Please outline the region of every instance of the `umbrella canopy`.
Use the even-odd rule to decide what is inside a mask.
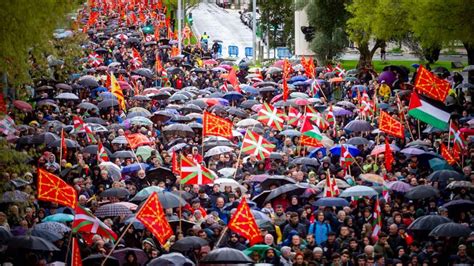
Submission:
[[[430,231],[432,230],[439,225],[442,224],[451,222],[452,221],[448,218],[438,215],[426,215],[420,217],[415,220],[409,225],[407,229],[414,231]]]
[[[76,95],[72,93],[62,93],[58,95],[54,98],[56,99],[61,100],[79,100],[79,97]]]
[[[225,191],[225,187],[232,187],[233,192],[234,191],[238,188],[244,193],[248,190],[247,189],[238,183],[236,180],[228,178],[219,178],[214,180],[214,184],[216,184],[220,185],[220,191],[223,192]]]
[[[145,263],[149,260],[148,256],[142,249],[134,248],[122,248],[124,249],[115,250],[112,254],[111,256],[116,258],[121,264],[126,262],[127,260],[127,256],[129,253],[133,253],[136,257],[137,258],[136,262],[140,265],[145,265]]]
[[[175,242],[175,244],[171,247],[171,251],[179,252],[183,253],[191,250],[198,249],[209,244],[208,241],[205,240],[199,237],[193,236],[189,236],[181,239]]]
[[[356,145],[367,145],[371,142],[365,138],[361,137],[354,137],[352,138],[351,138],[346,142],[347,144]]]
[[[382,176],[374,174],[369,174],[369,173],[367,174],[361,174],[359,177],[363,180],[367,182],[381,184],[383,184],[384,180]]]
[[[266,190],[275,185],[277,187],[288,184],[293,184],[297,183],[293,179],[286,176],[267,176],[261,183],[260,185],[263,190]]]
[[[98,218],[110,217],[127,216],[132,215],[132,212],[127,207],[120,204],[114,203],[110,203],[112,204],[107,204],[99,207],[95,212],[95,216],[100,217]]]
[[[34,229],[32,230],[31,231],[31,236],[34,236],[42,238],[50,242],[54,242],[59,240],[63,238],[63,235],[57,232],[53,232],[39,229]]]
[[[69,227],[62,223],[56,222],[43,222],[45,223],[36,224],[34,227],[34,229],[46,230],[47,231],[54,232],[58,232],[63,233],[71,231],[71,230]]]
[[[387,186],[390,190],[398,192],[405,193],[409,191],[412,187],[411,185],[405,182],[401,181],[393,181],[395,182],[391,182],[387,183]]]
[[[183,255],[183,254],[176,252],[170,252],[172,253],[162,255],[159,257],[154,259],[149,262],[148,262],[147,266],[164,266],[162,265],[169,266],[193,266],[196,264],[190,260]]]
[[[337,178],[336,179],[335,178],[337,187],[339,188],[346,189],[344,188],[349,188],[350,186],[347,182],[341,179]],[[316,188],[320,189],[324,189],[324,188],[326,185],[326,180],[321,180],[316,186]]]
[[[244,254],[248,256],[249,256],[254,252],[255,252],[259,253],[261,257],[264,257],[267,250],[271,248],[274,249],[276,254],[274,255],[280,256],[281,253],[277,250],[272,247],[269,246],[264,244],[256,244],[244,250],[243,251]]]
[[[344,144],[345,148],[348,150],[352,157],[355,157],[360,154],[360,150],[358,150],[355,146],[347,144]],[[340,156],[341,149],[341,145],[339,144],[336,145],[330,149],[331,154],[335,155],[339,155]]]
[[[416,199],[423,199],[433,197],[435,197],[439,195],[439,191],[431,186],[425,185],[420,185],[415,187],[414,187],[405,194],[406,198],[415,200]]]
[[[428,180],[433,181],[444,182],[448,182],[449,180],[453,180],[458,181],[465,180],[464,176],[460,173],[456,171],[452,170],[439,170],[434,172],[427,177]]]
[[[382,144],[375,146],[371,152],[371,155],[377,155],[381,153],[385,152],[385,144]],[[397,145],[392,144],[390,144],[390,147],[393,153],[394,151],[397,152],[401,150],[396,146]]]
[[[8,243],[8,247],[11,248],[19,248],[32,250],[49,251],[59,251],[59,250],[54,244],[47,240],[43,238],[35,236],[29,235],[25,235],[27,236],[16,236],[11,238]]]
[[[447,187],[448,189],[465,188],[469,189],[474,188],[474,186],[471,182],[467,181],[454,181],[450,183],[449,183]]]
[[[321,206],[328,207],[340,207],[349,206],[349,202],[346,200],[342,198],[329,197],[319,198],[316,202],[313,203],[314,206],[321,207]]]
[[[100,254],[94,254],[87,257],[82,260],[83,265],[89,265],[100,266],[98,265],[105,266],[119,266],[120,264],[118,260],[114,257],[112,256],[108,257],[108,258],[105,263],[102,262],[106,259],[106,255]]]
[[[372,129],[372,127],[368,121],[362,120],[354,120],[350,122],[343,128],[346,130],[353,132],[360,132],[371,131]]]
[[[182,137],[193,137],[195,134],[192,128],[189,125],[177,123],[176,124],[172,124],[164,127],[163,132],[165,134],[173,134]]]
[[[2,226],[0,226],[0,245],[4,245],[8,243],[8,242],[13,236],[9,230]]]
[[[223,154],[225,153],[232,152],[234,149],[232,147],[224,146],[218,146],[213,148],[212,148],[207,151],[204,156],[205,157],[211,157],[217,155]]]
[[[101,193],[100,196],[103,197],[109,197],[123,198],[128,197],[129,193],[129,192],[127,189],[123,188],[109,188]]]
[[[166,191],[160,188],[155,186],[151,186],[143,189],[132,198],[131,201],[142,201],[148,198],[148,196],[155,192],[157,193],[159,200],[161,204],[164,209],[169,208],[176,208],[180,206],[184,206],[188,203],[182,198],[178,195],[174,194],[168,191]]]
[[[461,224],[453,222],[447,222],[449,223],[444,223],[437,226],[429,233],[429,236],[440,237],[466,237],[470,235],[472,231],[468,226]]]
[[[377,191],[370,187],[358,185],[357,186],[351,187],[343,191],[339,196],[340,197],[361,197],[366,196],[370,197],[378,195]]]
[[[50,215],[45,217],[42,221],[45,222],[62,222],[60,223],[70,222],[74,220],[74,215],[61,213],[55,213],[57,214]]]
[[[276,198],[285,193],[290,194],[297,194],[301,195],[306,189],[307,188],[299,184],[287,184],[282,186],[281,186],[271,191],[265,200],[265,202],[268,202],[273,199]]]
[[[202,259],[200,265],[215,264],[237,264],[241,263],[246,264],[253,263],[253,261],[241,251],[236,249],[228,248],[219,248],[212,251]]]
[[[449,202],[444,204],[443,207],[447,208],[451,210],[460,210],[464,211],[471,210],[474,206],[474,202],[470,200],[458,199],[460,200],[455,200],[449,201]]]

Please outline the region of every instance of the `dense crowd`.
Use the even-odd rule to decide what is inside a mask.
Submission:
[[[288,101],[281,100],[283,59],[263,68],[251,67],[247,61],[217,59],[217,44],[208,50],[198,44],[184,45],[182,55],[176,54],[177,42],[168,38],[167,27],[147,35],[142,28],[153,26],[152,14],[162,14],[162,9],[133,9],[126,14],[142,12],[146,19],[126,26],[117,12],[102,13],[86,31],[90,41],[84,47],[84,56],[95,54],[83,63],[83,73],[71,75],[71,79],[63,81],[43,80],[37,84],[26,105],[9,103],[8,115],[16,125],[2,129],[4,138],[12,149],[29,154],[32,171],[25,173],[2,172],[3,195],[0,225],[14,236],[28,235],[39,227],[60,235],[60,239],[51,239],[57,251],[18,249],[4,241],[0,261],[17,265],[42,265],[71,259],[70,234],[78,238],[84,265],[95,265],[115,248],[107,263],[126,265],[144,265],[171,252],[181,253],[190,260],[188,264],[199,263],[214,249],[226,247],[241,251],[255,263],[269,263],[275,265],[472,265],[472,237],[468,234],[437,237],[429,233],[440,224],[450,222],[472,228],[473,151],[471,141],[472,110],[471,93],[459,73],[453,75],[443,68],[434,72],[442,78],[449,80],[453,88],[445,106],[467,143],[451,166],[440,155],[440,145],[454,146],[447,130],[438,130],[405,114],[416,74],[410,77],[410,70],[399,66],[388,66],[383,74],[390,77],[381,80],[378,73],[370,69],[350,70],[321,67],[315,68],[318,90],[298,60],[290,60],[292,68],[289,80],[298,80],[290,84],[291,93]],[[73,209],[36,199],[38,167],[59,176],[78,191],[78,202],[99,218],[122,239],[115,243],[102,235],[85,236],[71,232]],[[298,128],[286,123],[283,131],[261,124],[244,124],[254,119],[265,101],[287,112],[290,105],[303,113],[310,106],[325,114],[330,106],[335,108],[335,124],[321,131],[325,136],[320,147],[301,146]],[[175,234],[163,245],[139,222],[133,219],[134,213],[148,196],[149,187],[163,190],[182,200],[179,206],[165,207],[165,214]],[[247,240],[225,227],[242,197],[247,197],[263,238],[262,243],[250,247]],[[210,185],[180,185],[179,173],[173,173],[173,153],[182,154],[207,167],[219,177]],[[373,188],[378,196],[345,197],[346,204],[323,205],[316,203],[325,196],[327,174],[335,178],[339,191],[361,184]],[[205,110],[230,120],[234,125],[234,139],[202,136],[202,115]],[[261,160],[255,155],[242,154],[241,147],[246,128],[259,133],[276,146],[270,157]],[[405,138],[396,138],[377,130],[379,110],[384,110],[397,119],[406,118]],[[383,152],[373,152],[387,137],[395,150],[392,169],[387,171]],[[115,74],[123,91],[126,108],[122,108],[116,96],[109,92],[110,73]],[[140,133],[149,138],[150,144],[132,150],[124,135]],[[92,143],[85,133],[75,130],[73,116],[80,116],[91,128],[96,142]],[[355,162],[344,168],[334,148],[346,144]],[[377,104],[376,113],[366,113],[361,109],[360,94],[365,94]],[[344,127],[354,120],[366,121],[371,130],[350,131]],[[103,144],[110,162],[103,162],[97,154],[97,142]],[[380,204],[382,225],[379,233],[373,233],[377,224],[375,203]],[[236,69],[239,91],[228,82],[229,71]],[[126,210],[110,208],[109,212],[102,213],[101,207],[122,204]],[[79,15],[87,25],[90,8],[84,8]],[[405,196],[410,190],[424,185],[413,198]],[[61,149],[61,131],[65,134],[68,149]],[[421,226],[413,228],[414,221],[424,217]],[[218,184],[221,178],[231,178],[234,182]],[[372,174],[381,179],[360,178],[364,174]],[[56,97],[66,92],[76,96]],[[57,217],[58,221],[48,221],[49,216]],[[448,233],[463,229],[454,226]],[[425,193],[431,186],[435,194]],[[200,242],[190,236],[206,240]]]

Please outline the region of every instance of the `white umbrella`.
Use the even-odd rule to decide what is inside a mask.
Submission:
[[[114,138],[111,143],[114,144],[127,144],[128,142],[125,136],[120,136],[115,138]]]
[[[234,150],[232,147],[224,146],[218,146],[210,149],[206,152],[204,157],[210,157],[215,155],[219,155],[224,153],[231,152]]]
[[[108,174],[113,178],[118,181],[121,177],[121,171],[120,167],[115,164],[111,162],[103,162],[98,166],[102,169],[103,169],[107,170]]]
[[[260,124],[260,122],[256,120],[251,118],[246,118],[248,119],[244,119],[240,121],[235,125],[238,127],[249,127],[254,126]]]
[[[232,187],[233,192],[234,191],[238,188],[244,193],[246,193],[247,189],[238,183],[236,180],[228,178],[219,178],[214,180],[214,184],[218,184],[220,187],[220,191],[223,192],[225,191],[225,187],[228,186]]]
[[[358,186],[351,187],[345,190],[341,193],[339,197],[356,197],[369,196],[373,196],[378,195],[377,191],[376,191],[372,188],[371,187],[358,185]]]
[[[219,173],[225,177],[232,177],[235,173],[236,169],[232,168],[223,168],[219,170],[218,169],[218,173]]]

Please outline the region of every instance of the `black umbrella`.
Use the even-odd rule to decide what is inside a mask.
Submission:
[[[54,244],[47,240],[40,237],[33,236],[29,235],[25,236],[18,236],[12,237],[8,243],[9,248],[19,248],[32,250],[53,251],[59,251],[59,250]]]
[[[194,227],[192,226],[196,225],[195,223],[185,220],[181,219],[181,223],[180,224],[180,220],[170,220],[168,221],[170,225],[174,232],[177,232],[177,230],[180,226],[181,224],[181,229],[183,233],[189,232],[187,231],[192,228]]]
[[[442,206],[449,209],[456,209],[465,211],[470,210],[473,208],[474,208],[474,201],[468,200],[461,199],[457,200],[452,200]]]
[[[202,108],[197,105],[193,104],[187,104],[179,109],[182,111],[193,112],[201,113],[202,112]]]
[[[141,68],[137,69],[131,72],[134,74],[148,78],[153,78],[153,73],[150,69],[144,68]]]
[[[197,99],[195,100],[189,101],[188,104],[193,104],[198,106],[202,109],[204,109],[208,107],[208,104],[202,100],[201,99]]]
[[[96,78],[92,76],[87,75],[80,78],[79,77],[78,84],[79,84],[84,87],[88,87],[93,88],[99,87],[99,84]]]
[[[470,235],[472,231],[468,226],[461,224],[453,222],[448,222],[450,223],[445,223],[441,224],[436,227],[430,232],[429,236],[440,237],[466,237]]]
[[[452,221],[448,218],[438,215],[427,215],[419,217],[415,220],[409,225],[407,229],[415,231],[430,231],[434,229],[438,225],[451,222]]]
[[[359,145],[368,145],[369,143],[369,142],[366,138],[360,137],[352,137],[354,138],[350,138],[347,142],[347,144],[356,145],[356,146]]]
[[[115,158],[134,158],[134,156],[132,152],[130,151],[124,150],[122,151],[118,151],[112,154],[112,157]]]
[[[63,238],[63,236],[58,232],[49,231],[45,230],[38,229],[34,229],[31,231],[31,235],[34,236],[39,237],[51,242],[54,242]]]
[[[194,266],[195,264],[190,259],[186,258],[183,254],[175,252],[170,253],[162,255],[161,256],[150,261],[147,265],[148,266]]]
[[[275,227],[272,222],[268,220],[260,219],[261,220],[256,220],[257,225],[259,229],[268,231],[270,233],[274,233],[276,232]]]
[[[96,48],[95,51],[95,52],[100,53],[108,53],[108,50],[102,47],[98,47],[100,48]]]
[[[439,170],[434,172],[427,177],[428,180],[433,181],[443,182],[447,182],[451,179],[457,181],[465,180],[464,176],[460,173],[456,171],[452,170]]]
[[[290,194],[294,194],[299,195],[303,194],[306,189],[306,187],[304,187],[298,184],[288,184],[279,187],[271,191],[271,192],[267,197],[264,202],[268,202],[273,199],[276,198],[285,193]]]
[[[291,163],[299,165],[305,165],[317,167],[321,165],[320,164],[318,160],[314,158],[300,157],[295,159],[294,159]]]
[[[181,239],[177,241],[176,242],[173,246],[172,245],[170,251],[183,252],[181,253],[197,249],[199,249],[204,246],[210,244],[205,240],[199,237],[193,236],[189,236]]]
[[[275,185],[278,187],[288,184],[295,184],[296,182],[292,179],[286,176],[270,176],[263,181],[262,181],[260,185],[261,185],[262,189],[267,190],[273,185]]]
[[[127,262],[127,258],[129,253],[133,253],[136,256],[138,265],[145,265],[145,264],[149,259],[147,255],[144,250],[136,248],[127,248],[119,249],[114,251],[112,255],[114,257],[120,262],[121,262],[121,266]]]
[[[99,117],[89,117],[84,119],[84,122],[88,123],[92,123],[96,124],[105,125],[103,126],[107,125],[107,122],[101,118]]]
[[[193,137],[195,134],[192,128],[185,124],[175,123],[177,124],[172,124],[164,127],[163,132],[163,134],[172,134],[184,137]]]
[[[240,105],[240,107],[248,109],[251,109],[254,105],[259,104],[259,102],[255,100],[247,100],[243,101]]]
[[[160,182],[162,181],[166,183],[167,184],[174,184],[176,181],[176,177],[171,170],[171,169],[163,167],[159,167],[157,168],[151,169],[147,172],[146,173],[146,178],[150,180],[156,180]]]
[[[172,191],[171,193],[187,201],[193,198],[194,198],[193,194],[190,193],[185,191]]]
[[[110,107],[118,106],[119,104],[118,100],[114,99],[106,99],[108,100],[104,100],[98,103],[97,106],[101,109],[106,109]]]
[[[60,138],[58,135],[48,132],[44,133],[42,133],[38,135],[34,135],[31,141],[32,144],[44,144],[49,145],[56,141],[56,140],[60,140]]]
[[[4,245],[8,243],[8,242],[13,236],[9,230],[2,226],[0,226],[0,245]]]
[[[83,265],[92,266],[119,266],[120,264],[119,262],[116,258],[111,256],[109,257],[108,258],[104,264],[102,264],[104,260],[106,257],[106,255],[100,254],[94,254],[87,257],[82,260]]]
[[[109,197],[124,198],[128,196],[130,194],[128,190],[123,188],[109,188],[101,193],[100,196],[103,197]]]
[[[88,145],[88,146],[83,149],[82,148],[82,153],[94,154],[92,155],[94,155],[98,153],[98,145]],[[110,150],[108,148],[104,147],[105,150],[108,155],[112,154]]]
[[[234,107],[231,107],[226,110],[229,114],[236,116],[240,118],[244,118],[248,117],[248,114],[242,109]]]
[[[253,261],[241,251],[236,249],[230,248],[219,248],[212,251],[206,256],[201,260],[200,265],[224,264],[246,264],[253,263]]]
[[[69,148],[79,148],[81,147],[75,140],[69,139],[66,138],[65,141],[66,147]],[[47,145],[47,146],[52,147],[61,147],[61,141],[62,140],[58,139]]]
[[[436,189],[430,186],[426,185],[421,185],[413,188],[408,191],[405,195],[406,198],[414,200],[419,199],[423,199],[433,197],[435,197],[439,195],[439,191]]]
[[[261,207],[265,204],[266,200],[266,199],[271,192],[271,190],[267,190],[263,191],[259,194],[253,197],[252,200],[254,202],[258,205],[257,206]]]

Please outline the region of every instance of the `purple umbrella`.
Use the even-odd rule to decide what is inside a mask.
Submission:
[[[387,183],[387,187],[391,190],[394,191],[404,193],[408,191],[412,188],[412,186],[405,182],[401,181],[393,181],[395,182],[391,182]]]
[[[340,116],[351,115],[352,113],[352,111],[348,110],[345,109],[337,106],[333,106],[333,114],[336,116]]]
[[[378,78],[379,83],[380,82],[384,82],[390,86],[391,86],[396,79],[396,76],[394,72],[390,71],[383,71]]]
[[[147,255],[143,250],[135,248],[126,248],[118,250],[117,250],[113,252],[112,256],[118,259],[121,263],[125,263],[127,260],[127,255],[130,253],[128,252],[133,253],[136,255],[138,264],[140,265],[144,265],[148,260],[148,256]]]
[[[406,154],[407,155],[420,155],[426,153],[424,150],[418,148],[410,147],[408,148],[403,149],[399,152]]]
[[[350,121],[344,128],[346,130],[354,132],[358,132],[371,131],[372,129],[372,127],[369,122],[368,122],[364,120],[352,120],[354,121]]]

